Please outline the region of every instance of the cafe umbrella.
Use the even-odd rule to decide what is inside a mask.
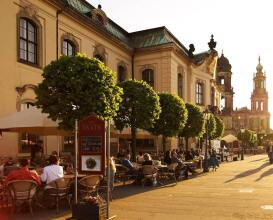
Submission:
[[[58,122],[50,119],[48,114],[44,113],[41,112],[41,109],[34,108],[30,108],[24,110],[7,115],[0,118],[0,130],[2,133],[6,132],[27,133],[45,136],[57,136],[58,138],[58,152],[59,154],[60,144],[59,137],[62,136],[68,136],[72,135],[72,132],[59,129],[58,126]]]

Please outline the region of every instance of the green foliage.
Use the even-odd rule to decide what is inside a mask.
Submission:
[[[215,116],[211,113],[209,113],[209,118],[207,122],[205,122],[206,130],[205,128],[205,133],[203,137],[206,138],[206,132],[208,132],[208,139],[211,140],[213,139],[216,131],[216,123]],[[206,124],[207,123],[209,124]]]
[[[124,81],[118,84],[123,90],[124,94],[122,96],[122,101],[119,109],[116,116],[114,118],[115,125],[117,129],[121,130],[125,127],[131,127],[143,129],[147,130],[151,128],[156,119],[158,119],[161,111],[161,109],[158,96],[151,86],[149,86],[146,82],[142,81],[132,80],[127,80],[129,81]]]
[[[216,125],[216,129],[214,135],[213,134],[213,139],[218,139],[222,137],[224,133],[224,124],[221,118],[217,116],[215,116]]]
[[[188,138],[191,137],[201,137],[203,134],[205,130],[204,125],[204,121],[203,114],[198,106],[188,103],[186,103],[186,108],[188,112],[188,119],[187,119],[185,127],[179,132],[179,136]]]
[[[53,61],[48,65],[46,66],[42,75],[44,79],[38,86],[36,90],[37,98],[36,105],[40,108],[42,108],[44,113],[49,113],[50,118],[54,120],[61,120],[59,127],[66,129],[73,129],[74,127],[75,119],[81,119],[92,114],[94,114],[104,120],[110,119],[115,115],[121,101],[122,89],[116,85],[116,81],[112,70],[95,58],[90,58],[85,55],[78,54],[77,56],[73,57],[62,56],[59,60]]]
[[[252,140],[254,135],[254,132],[248,129],[244,129],[243,131],[241,130],[238,132],[237,137],[240,141],[242,141],[246,143],[251,143]]]
[[[136,151],[136,134],[137,128],[143,129],[147,130],[151,128],[156,119],[158,119],[161,111],[161,109],[158,96],[151,86],[146,83],[147,82],[134,80],[130,80],[128,81],[124,81],[119,84],[120,87],[123,88],[124,93],[122,96],[122,101],[119,110],[114,118],[115,125],[117,129],[121,130],[125,127],[131,127],[132,145],[132,160],[135,161]]]
[[[160,93],[159,95],[160,101],[160,105],[162,110],[160,114],[160,116],[155,122],[153,128],[148,131],[151,131],[153,134],[158,135],[162,135],[165,137],[169,137],[176,136],[180,130],[184,128],[187,118],[188,117],[187,110],[183,101],[176,95],[164,93]]]

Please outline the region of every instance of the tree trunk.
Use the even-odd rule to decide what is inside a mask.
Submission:
[[[166,152],[166,137],[164,136],[162,136],[162,140],[163,152]]]
[[[186,151],[188,151],[189,146],[188,139],[190,138],[186,137],[185,136],[186,147]]]
[[[131,126],[131,133],[132,141],[131,145],[132,155],[132,161],[135,162],[136,160],[136,135],[137,129],[133,126]]]

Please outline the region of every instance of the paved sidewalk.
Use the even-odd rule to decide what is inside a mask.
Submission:
[[[251,220],[258,219],[273,219],[273,166],[268,163],[267,155],[247,156],[244,161],[239,161],[222,164],[216,172],[210,172],[192,179],[180,182],[175,186],[171,186],[160,188],[156,188],[136,186],[130,186],[118,190],[115,194],[117,198],[111,204],[111,213],[116,215],[118,220],[187,220],[206,220],[247,219]]]
[[[111,205],[111,214],[117,216],[116,220],[211,220],[244,219],[248,220],[269,219],[273,219],[273,166],[268,163],[267,155],[248,156],[242,161],[231,162],[222,164],[216,172],[211,172],[180,182],[176,185],[170,185],[163,187],[145,187],[133,185],[119,187],[114,190],[114,199]],[[45,220],[49,219],[62,220],[71,216],[71,213],[64,210],[60,215],[56,216],[55,210],[45,210],[40,212],[35,212],[32,219],[29,214],[20,214],[11,219],[11,216],[0,216],[0,220],[13,220],[26,220],[30,219]]]

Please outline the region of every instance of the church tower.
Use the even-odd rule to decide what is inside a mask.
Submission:
[[[251,97],[251,110],[254,112],[262,112],[267,113],[268,111],[268,94],[266,88],[266,76],[264,72],[263,71],[263,67],[260,62],[260,58],[259,56],[258,62],[259,62],[256,68],[257,71],[253,78],[253,91]]]
[[[222,56],[218,58],[217,65],[217,69],[216,76],[217,84],[220,86],[221,90],[222,97],[221,98],[221,110],[222,114],[226,115],[230,115],[233,110],[233,94],[234,96],[233,88],[231,84],[232,73],[231,70],[232,67],[228,60],[224,55],[222,50]]]
[[[260,56],[258,59],[258,64],[256,68],[256,72],[253,77],[253,91],[251,97],[251,110],[250,127],[257,131],[262,133],[266,133],[269,131],[270,127],[270,114],[268,111],[268,93],[266,89],[266,76],[262,66],[261,63]]]

